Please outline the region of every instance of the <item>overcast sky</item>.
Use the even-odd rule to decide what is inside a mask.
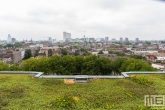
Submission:
[[[125,38],[126,37],[133,40],[137,37],[141,40],[158,40],[165,39],[165,2],[156,0],[3,0],[0,4],[0,40],[7,40],[8,33],[9,34],[18,40],[22,40],[24,39],[31,40],[29,39],[37,40],[42,39],[40,40],[48,39],[45,37],[52,37],[53,39],[62,40],[63,38],[63,31],[71,33],[71,38],[82,38],[85,32],[86,37],[102,38],[107,36],[111,39],[114,38],[118,39],[121,37]]]

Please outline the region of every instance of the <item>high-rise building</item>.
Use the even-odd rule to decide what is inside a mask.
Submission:
[[[106,40],[104,38],[100,38],[100,41],[103,42]]]
[[[116,42],[116,40],[117,39],[113,38],[112,37],[111,42]]]
[[[48,41],[51,42],[52,42],[52,38],[50,37],[48,37]]]
[[[8,34],[7,42],[10,43],[11,43],[11,36],[12,35]]]
[[[120,37],[120,43],[123,43],[123,39],[124,38]]]
[[[125,38],[125,42],[129,42],[129,39],[127,38]]]
[[[105,41],[108,42],[109,38],[110,37],[105,37]]]
[[[71,41],[71,33],[63,32],[63,41],[66,42],[66,41],[69,42]]]
[[[89,38],[89,42],[94,42],[95,40],[95,38]]]
[[[14,38],[12,38],[11,42],[14,43],[16,42],[16,39]]]
[[[139,42],[139,38],[135,38],[135,42]]]

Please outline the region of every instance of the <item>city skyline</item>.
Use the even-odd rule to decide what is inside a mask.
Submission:
[[[25,1],[17,0],[11,1],[13,0],[4,0],[0,5],[0,11],[1,9],[0,18],[0,40],[6,40],[9,33],[12,38],[16,38],[16,40],[31,39],[36,40],[40,40],[47,39],[44,37],[52,37],[52,39],[63,40],[63,30],[72,34],[72,38],[83,38],[85,30],[85,36],[88,38],[105,38],[107,35],[110,39],[114,38],[117,39],[124,38],[128,38],[129,40],[133,40],[138,37],[141,40],[164,40],[165,33],[164,29],[165,25],[164,19],[165,19],[164,9],[165,11],[165,3],[160,0],[133,1],[129,0],[89,0],[91,1],[85,0],[80,0],[78,1],[74,0],[70,1],[64,0],[51,0],[47,1],[43,0],[36,0],[35,2],[31,0]]]
[[[57,41],[70,42],[75,39],[80,39],[78,40],[84,39],[84,36],[82,37],[73,38],[71,37],[71,33],[65,32],[64,30],[63,34],[63,38],[59,40],[58,39],[54,39],[54,38],[47,36],[49,37],[42,37],[45,39],[39,39],[35,40],[31,38],[25,39],[27,38],[20,40],[16,39],[18,38],[13,37],[12,38],[10,34],[9,33],[6,39],[0,39],[0,41],[5,41],[9,43],[13,42],[12,41],[12,40],[17,41]],[[127,37],[122,37],[118,38],[105,36],[106,37],[96,37],[98,38],[92,37],[85,37],[87,39],[95,39],[93,40],[104,39],[106,41],[111,41],[115,40],[121,42],[121,38],[122,40],[123,41],[127,41],[125,42],[134,41],[162,41],[162,40],[164,41],[165,39],[150,39],[152,40],[148,39],[139,39],[138,37],[130,39]]]

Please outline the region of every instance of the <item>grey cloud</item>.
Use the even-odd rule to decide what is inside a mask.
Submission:
[[[14,37],[22,39],[22,36],[29,38],[31,38],[27,36],[31,36],[39,39],[45,36],[51,36],[57,39],[62,39],[62,32],[65,31],[71,32],[73,38],[78,37],[82,37],[85,30],[88,37],[103,37],[107,36],[115,38],[124,37],[128,37],[133,40],[135,37],[139,37],[141,39],[150,39],[153,37],[159,38],[165,34],[164,30],[165,24],[164,22],[165,16],[164,12],[165,8],[165,4],[159,1],[153,0],[148,0],[142,1],[138,0],[134,1],[130,0],[69,0],[71,1],[65,0],[54,0],[44,1],[46,0],[35,1],[29,0],[26,4],[22,4],[26,7],[22,10],[19,10],[19,7],[16,11],[13,7],[17,7],[17,5],[11,6],[9,10],[2,14],[0,12],[0,22],[1,26],[0,27],[1,31],[0,36],[4,36],[6,33],[6,37],[0,37],[6,39],[8,33]],[[5,8],[0,7],[0,10],[7,10],[6,6]],[[17,27],[16,29],[12,28],[16,25]],[[11,12],[12,8],[14,13]],[[17,2],[20,0],[14,0]],[[7,26],[4,24],[9,24]],[[11,24],[13,26],[9,26]]]

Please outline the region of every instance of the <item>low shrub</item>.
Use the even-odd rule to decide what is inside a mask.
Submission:
[[[132,98],[134,94],[131,92],[126,92],[126,95],[131,98]]]
[[[111,105],[106,103],[105,107],[103,108],[109,110],[110,110],[115,108],[115,104],[111,104]]]
[[[66,96],[58,98],[55,100],[56,101],[50,104],[49,105],[53,106],[51,107],[59,108],[72,109],[76,107],[76,104],[78,101],[79,100],[78,97],[72,96]]]
[[[152,85],[153,83],[153,81],[147,78],[145,78],[141,76],[131,76],[130,79],[135,82],[141,84],[146,85],[149,86],[147,85]]]

